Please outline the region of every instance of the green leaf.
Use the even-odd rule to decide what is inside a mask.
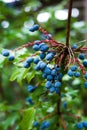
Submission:
[[[13,113],[13,115],[11,115],[7,116],[7,117],[6,121],[5,119],[3,123],[5,130],[8,130],[6,129],[10,126],[13,126],[18,119],[19,119],[19,115],[17,113]]]
[[[22,68],[16,68],[11,76],[10,81],[14,81],[16,78],[20,84],[20,82],[21,80],[25,78],[28,72],[28,69]]]
[[[35,109],[33,108],[28,108],[30,109],[26,109],[24,112],[24,115],[22,120],[19,126],[20,126],[21,130],[30,130],[32,128],[32,124],[34,120],[35,114]]]
[[[7,109],[7,105],[6,107],[5,103],[0,103],[0,113],[2,111],[6,111]]]
[[[4,64],[5,58],[5,57],[0,54],[0,68],[2,68]]]
[[[29,84],[31,80],[35,77],[35,73],[36,73],[33,69],[31,73],[30,71],[27,75],[27,80]]]
[[[20,69],[15,69],[15,70],[11,76],[10,79],[10,81],[14,81],[18,76],[20,73]]]

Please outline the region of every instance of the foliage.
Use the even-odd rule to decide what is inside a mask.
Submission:
[[[86,129],[86,125],[85,123],[87,120],[84,110],[86,106],[85,103],[86,91],[87,85],[84,89],[84,81],[86,84],[86,80],[83,68],[77,66],[78,67],[78,71],[71,73],[72,63],[68,64],[69,72],[68,69],[64,70],[66,65],[63,60],[61,65],[61,57],[60,52],[66,50],[63,50],[66,45],[64,44],[66,36],[65,34],[66,28],[65,30],[65,25],[67,21],[59,21],[55,18],[54,13],[56,9],[63,9],[66,2],[64,1],[59,4],[55,6],[49,6],[45,8],[40,9],[41,1],[31,0],[23,3],[23,5],[19,9],[13,5],[7,4],[7,5],[0,1],[1,6],[0,10],[1,12],[0,19],[2,23],[4,20],[9,21],[10,25],[8,28],[4,28],[3,24],[1,24],[1,32],[2,32],[0,37],[1,41],[0,50],[1,54],[0,55],[0,66],[1,70],[0,71],[1,75],[2,83],[0,87],[1,94],[0,113],[0,122],[1,120],[0,126],[1,130],[9,130],[13,129],[18,130],[40,130],[38,129],[44,130],[45,128],[49,130],[53,129],[54,130],[66,130],[70,129],[73,130],[82,129]],[[60,91],[59,88],[54,91],[54,87],[47,89],[46,87],[47,79],[44,79],[42,75],[44,66],[42,66],[43,61],[45,63],[45,67],[48,65],[52,71],[55,67],[55,66],[60,64],[60,70],[58,70],[57,74],[63,73],[63,78],[58,79],[56,86],[60,87]],[[41,27],[35,29],[38,30],[39,28],[39,31],[32,32],[28,31],[29,27],[33,25],[35,20],[35,24],[37,22],[36,18],[40,12],[46,12],[46,11],[51,13],[51,18],[45,24],[41,23],[45,30]],[[76,19],[72,18],[71,46],[73,45],[75,41],[79,41],[83,39],[82,30],[84,31],[86,25],[80,28],[74,26]],[[42,61],[40,71],[35,69],[37,65],[32,62],[27,65],[31,66],[25,66],[27,61],[28,57],[33,57],[33,61],[37,56],[41,58],[38,58]],[[43,51],[43,49],[36,52],[34,46],[36,43],[40,45],[43,42],[47,43],[49,49]],[[76,47],[78,48],[72,48],[72,52],[75,49],[75,57],[78,57],[79,53],[80,53],[81,49],[86,49],[82,45],[78,44],[80,45]],[[10,50],[4,50],[9,52],[9,55],[14,56],[14,60],[10,61],[7,54],[7,56],[2,53],[4,47]],[[59,55],[59,59],[54,59],[54,53],[50,56],[48,55],[52,49]],[[54,40],[46,31],[47,30],[52,33],[57,43]],[[46,59],[42,58],[41,53],[46,53]],[[80,56],[79,60],[81,64],[83,63],[84,57],[82,60]],[[70,59],[66,53],[67,59],[66,64]],[[79,70],[80,75],[76,74]],[[34,13],[34,9],[38,10]],[[40,39],[40,42],[35,40]],[[41,40],[43,36],[45,39]],[[37,125],[34,126],[35,121]],[[75,76],[72,77],[71,75],[77,75]],[[83,106],[80,106],[82,102]],[[76,65],[77,65],[78,61],[77,60]],[[26,102],[24,101],[26,97]],[[51,82],[54,83],[54,80]],[[11,83],[8,79],[10,79]],[[29,26],[28,28],[27,23]],[[85,69],[86,71],[86,64]],[[32,29],[29,30],[32,31]],[[41,34],[39,32],[40,30]],[[57,62],[54,61],[59,61]],[[68,75],[67,73],[68,70]]]

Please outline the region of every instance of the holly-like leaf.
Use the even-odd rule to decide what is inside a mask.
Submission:
[[[22,68],[16,68],[11,76],[10,81],[13,81],[18,78],[18,81],[20,81],[25,78],[28,72],[28,69]]]
[[[34,122],[35,113],[35,109],[33,108],[28,108],[30,109],[26,109],[24,112],[23,118],[19,126],[21,130],[30,130],[32,128],[33,120]]]
[[[26,78],[27,78],[28,83],[30,83],[30,81],[35,77],[35,73],[36,73],[33,69],[33,71],[28,73]]]

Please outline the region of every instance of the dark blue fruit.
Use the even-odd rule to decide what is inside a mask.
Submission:
[[[30,105],[33,105],[34,104],[31,97],[27,97],[29,98],[26,98],[26,100],[29,104],[30,102]]]
[[[33,124],[34,127],[38,127],[39,126],[39,122],[37,121],[36,120]]]
[[[29,68],[30,66],[30,64],[26,62],[23,64],[24,68]]]
[[[83,61],[84,68],[85,67],[87,67],[87,61]]]
[[[28,88],[28,92],[32,92],[37,88],[31,85],[29,85]]]
[[[39,49],[39,45],[38,44],[34,44],[32,48],[36,51],[40,50]]]
[[[80,122],[78,123],[77,124],[77,128],[82,129],[83,128],[83,124],[84,123]]]
[[[44,52],[48,51],[49,48],[48,45],[45,44],[40,47],[40,51]]]
[[[25,61],[30,64],[31,63],[32,63],[34,59],[32,58],[34,57],[30,57]]]
[[[77,66],[75,65],[74,65],[70,68],[72,71],[76,71],[77,70]]]
[[[39,25],[37,24],[33,25],[33,26],[29,28],[29,31],[33,32],[39,29]]]
[[[86,129],[87,127],[87,122],[83,122],[83,125]]]
[[[44,121],[43,123],[42,121],[41,130],[45,130],[46,127],[47,129],[50,125],[51,124],[47,121]]]
[[[86,71],[85,78],[86,80],[87,78],[87,73]]]
[[[54,91],[56,90],[54,86],[53,86],[50,88],[50,92],[52,93],[56,92]]]
[[[51,75],[55,76],[57,71],[55,70],[57,69],[53,69],[51,72]]]
[[[84,52],[83,54],[82,52],[79,56],[79,59],[84,60],[85,56]]]
[[[48,89],[52,86],[52,82],[51,81],[47,81],[46,84],[46,88]]]
[[[61,82],[57,81],[56,83],[55,81],[55,86],[56,88],[61,87]]]
[[[48,67],[47,66],[44,70],[44,73],[48,74],[47,75],[51,74],[51,69]]]
[[[54,78],[53,77],[52,75],[47,75],[47,80],[50,81]]]
[[[46,56],[46,60],[50,61],[51,60],[53,59],[54,55],[53,53],[48,53]]]
[[[69,70],[67,74],[68,74],[71,78],[74,74],[72,70]]]
[[[10,61],[12,61],[16,58],[15,57],[11,55],[11,56],[8,57],[9,62]]]
[[[40,56],[41,59],[44,59],[46,55],[45,53],[41,53]]]
[[[44,62],[43,61],[40,65],[40,69],[42,70],[46,67],[46,63]]]
[[[7,49],[3,49],[5,50],[2,50],[2,55],[6,57],[9,56],[9,51]]]
[[[36,64],[40,61],[38,57],[36,57],[36,59],[35,57],[33,62]]]
[[[72,45],[71,49],[72,48],[73,49],[77,49],[78,47],[76,44]]]
[[[80,77],[80,72],[75,72],[74,75],[76,77]]]
[[[85,81],[84,86],[87,90],[87,82],[86,83]]]

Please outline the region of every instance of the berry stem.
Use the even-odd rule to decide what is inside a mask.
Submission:
[[[61,120],[62,118],[61,122],[64,130],[67,130],[67,127],[66,122],[62,114]]]
[[[70,34],[70,27],[71,19],[72,7],[73,0],[70,0],[69,4],[68,15],[67,30],[66,37],[66,46],[69,47]]]

